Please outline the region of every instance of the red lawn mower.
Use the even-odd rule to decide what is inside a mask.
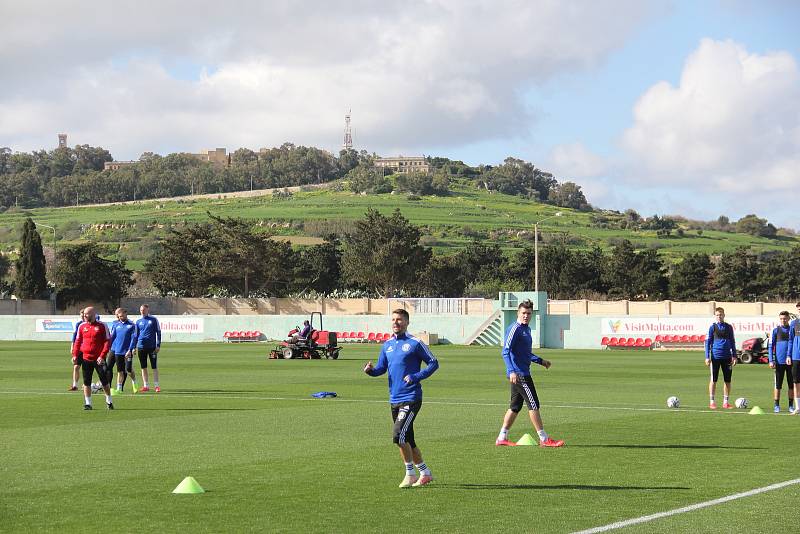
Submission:
[[[310,317],[311,335],[307,338],[298,337],[301,329],[298,325],[287,334],[287,340],[280,343],[269,354],[269,359],[321,359],[324,355],[325,359],[338,359],[341,347],[337,346],[336,332],[322,330],[322,312],[313,312]],[[319,330],[314,327],[314,316],[318,316]]]

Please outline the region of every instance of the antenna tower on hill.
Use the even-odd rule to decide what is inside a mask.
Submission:
[[[343,149],[347,151],[351,150],[353,146],[351,130],[351,109],[345,116],[345,125],[343,145]]]

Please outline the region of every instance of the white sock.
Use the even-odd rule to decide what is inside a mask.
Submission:
[[[143,382],[143,387],[146,388],[148,387],[148,383],[147,382]]]
[[[729,397],[728,395],[724,395],[724,397],[723,402],[727,404],[728,402],[729,404]]]
[[[73,388],[77,388],[78,383],[76,382],[78,381],[73,381],[72,386]]]
[[[538,431],[537,432],[538,436],[540,440],[541,441],[545,441],[548,439],[548,435],[543,429]]]
[[[91,406],[92,404],[91,396],[85,396],[85,404]]]
[[[416,467],[420,473],[420,475],[430,476],[431,475],[431,471],[430,470],[425,463],[426,462],[423,462],[419,464],[416,464]]]
[[[155,387],[159,387],[159,383],[157,382],[155,382],[154,385]]]
[[[112,398],[110,394],[106,394],[105,397],[107,405],[108,404],[112,404]]]
[[[710,402],[714,402],[715,400],[715,395],[710,395]]]
[[[117,384],[117,391],[122,391],[122,385],[119,381]]]
[[[499,434],[497,439],[502,441],[503,440],[507,440],[508,436],[509,429],[505,427],[502,427]]]
[[[413,463],[409,462],[410,463],[405,463],[405,468],[407,477],[408,476],[412,476],[415,474],[414,467]]]

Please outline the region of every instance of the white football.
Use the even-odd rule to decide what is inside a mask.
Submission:
[[[740,409],[744,409],[748,407],[748,399],[744,398],[737,398],[735,401],[735,407]]]
[[[675,396],[670,396],[667,400],[666,404],[668,408],[677,408],[680,406],[680,402],[679,398]]]

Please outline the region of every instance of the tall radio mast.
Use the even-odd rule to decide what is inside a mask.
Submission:
[[[345,125],[343,145],[343,149],[347,151],[352,150],[353,144],[352,140],[351,127],[350,125],[351,121],[351,109],[345,116]]]

